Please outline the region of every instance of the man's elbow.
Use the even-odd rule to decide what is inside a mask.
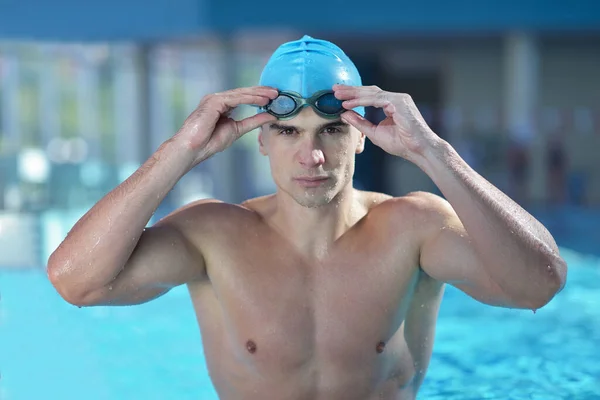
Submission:
[[[535,311],[540,309],[546,306],[555,296],[560,290],[558,285],[553,285],[546,288],[542,292],[528,298],[526,302],[523,304],[524,308],[529,309]]]
[[[60,296],[67,302],[78,307],[94,306],[94,299],[90,292],[77,287],[73,282],[70,282],[67,276],[61,272],[62,268],[58,268],[54,266],[49,266],[47,269],[47,274],[50,282]]]
[[[535,285],[529,296],[527,296],[527,304],[526,308],[531,309],[535,311],[547,305],[566,285],[567,273],[567,264],[562,258],[558,258],[551,263],[546,264],[544,270],[544,275],[539,284]]]
[[[568,267],[566,261],[559,256],[554,256],[551,260],[546,266],[546,270],[548,285],[548,289],[551,295],[551,298],[558,293],[562,291],[566,284]]]

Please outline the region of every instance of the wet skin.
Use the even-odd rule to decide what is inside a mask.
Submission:
[[[305,255],[270,226],[269,217],[273,212],[274,196],[252,200],[241,206],[218,203],[205,203],[188,208],[178,219],[186,230],[202,221],[204,235],[197,230],[189,231],[191,240],[203,252],[208,279],[188,284],[201,329],[206,358],[212,380],[221,399],[413,399],[422,380],[432,351],[435,323],[443,289],[442,284],[427,276],[419,267],[419,233],[415,231],[422,217],[417,203],[425,201],[419,193],[399,200],[373,193],[355,192],[365,215],[335,242],[325,258],[319,259]]]
[[[349,110],[336,120],[321,118],[308,107],[291,120],[282,121],[264,113],[236,121],[224,116],[240,104],[264,105],[277,96],[275,88],[242,88],[206,96],[172,139],[166,141],[146,163],[83,216],[48,260],[48,277],[64,300],[78,306],[142,304],[180,285],[187,284],[201,330],[208,371],[221,399],[325,399],[330,400],[415,399],[431,357],[437,315],[445,282],[453,285],[474,298],[489,305],[538,310],[565,286],[567,267],[552,236],[542,224],[466,164],[454,149],[430,130],[408,94],[385,92],[378,88],[334,85],[335,94],[348,110],[358,106],[381,107],[387,117],[376,126]],[[182,207],[147,229],[146,225],[164,197],[191,168],[230,146],[239,136],[260,126],[259,151],[268,158],[277,193],[235,205],[207,199]],[[381,194],[357,191],[352,186],[356,155],[363,151],[366,137],[389,154],[413,163],[429,176],[446,198],[420,192],[396,198]]]

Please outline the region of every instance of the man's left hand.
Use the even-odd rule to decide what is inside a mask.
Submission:
[[[373,143],[392,155],[399,156],[414,162],[423,157],[428,150],[441,140],[429,127],[420,113],[410,95],[401,93],[393,93],[384,91],[376,86],[356,86],[334,85],[333,89],[337,99],[344,100],[343,105],[348,111],[341,115],[342,120],[355,127],[369,138]],[[387,117],[376,126],[351,109],[361,106],[374,106],[382,109]]]

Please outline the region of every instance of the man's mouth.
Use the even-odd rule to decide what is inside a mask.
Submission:
[[[294,182],[295,181],[300,185],[304,187],[316,187],[321,185],[326,182],[329,178],[330,177],[324,176],[307,176],[305,177],[298,177],[294,178]]]

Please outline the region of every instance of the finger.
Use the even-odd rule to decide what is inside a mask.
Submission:
[[[340,85],[336,84],[333,87],[335,97],[342,100],[352,99],[352,98],[369,95],[374,95],[382,91],[378,86],[356,86]]]
[[[348,100],[357,97],[356,92],[351,90],[336,90],[335,92],[334,90],[334,95],[337,99],[342,100]]]
[[[382,109],[384,113],[387,117],[389,117],[393,118],[396,113],[396,108],[394,104],[390,102],[388,104],[382,107]]]
[[[279,93],[278,90],[272,87],[264,86],[255,86],[251,87],[247,87],[234,89],[223,94],[247,94],[254,95],[265,96],[271,99],[273,99],[277,97]]]
[[[354,111],[348,111],[341,114],[340,118],[345,122],[353,126],[361,132],[368,136],[372,134],[375,130],[376,126],[366,119],[358,114]]]
[[[365,107],[370,106],[379,108],[383,108],[392,103],[387,99],[378,95],[372,95],[368,96],[357,97],[349,100],[347,100],[342,103],[343,107],[350,110],[351,109],[362,106]]]
[[[334,91],[343,90],[352,90],[366,92],[375,92],[382,91],[380,90],[382,89],[375,85],[363,86],[357,86],[341,84],[334,84],[332,88]]]
[[[270,114],[266,113],[260,113],[258,114],[235,122],[236,129],[236,133],[237,137],[240,137],[246,133],[251,131],[269,122],[277,120],[277,118]]]
[[[226,108],[232,108],[236,107],[240,105],[248,105],[265,106],[272,99],[267,96],[251,94],[237,93],[229,93],[215,96],[214,101],[220,102],[220,105]],[[221,111],[225,113],[225,110]]]

